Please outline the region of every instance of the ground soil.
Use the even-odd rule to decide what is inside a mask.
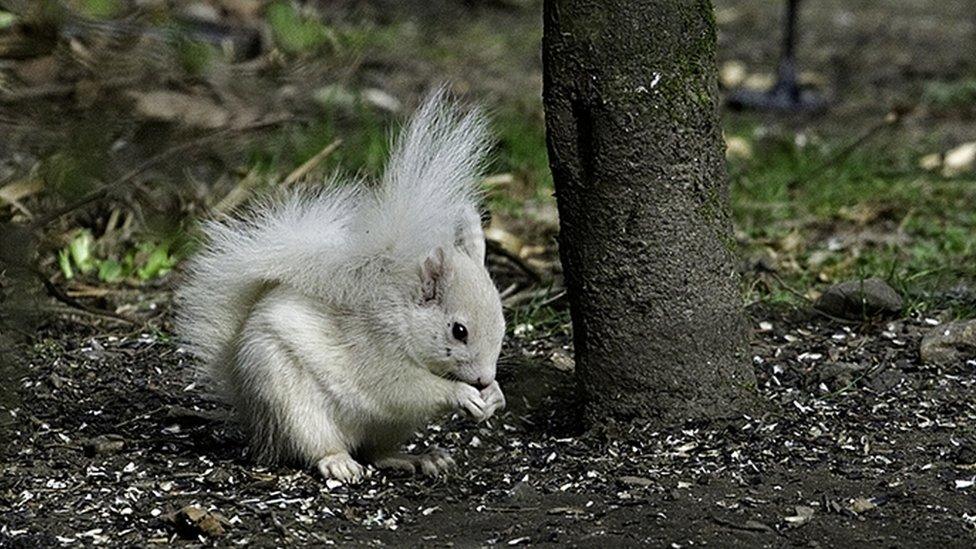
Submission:
[[[222,406],[209,400],[194,382],[191,360],[162,336],[60,322],[47,325],[35,344],[17,354],[28,372],[20,381],[24,399],[1,453],[5,462],[0,488],[0,546],[31,547],[68,543],[146,544],[184,539],[196,543],[277,545],[303,543],[426,545],[523,544],[721,546],[972,546],[976,541],[976,488],[970,487],[976,472],[974,362],[947,369],[919,365],[917,343],[936,318],[842,324],[806,312],[754,310],[753,360],[764,404],[754,414],[718,425],[649,432],[640,426],[577,428],[572,374],[564,362],[549,359],[562,342],[514,339],[506,348],[499,378],[511,406],[484,426],[456,417],[434,424],[416,445],[435,444],[453,451],[460,465],[456,472],[438,480],[376,473],[359,486],[330,486],[308,471],[253,463]],[[223,536],[209,538],[193,527],[177,529],[168,516],[190,503],[221,514],[227,520]],[[94,449],[89,439],[108,435],[122,447]]]

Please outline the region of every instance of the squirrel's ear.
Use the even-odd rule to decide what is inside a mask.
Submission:
[[[443,294],[444,285],[450,272],[444,250],[440,247],[436,247],[428,255],[424,261],[421,268],[421,304],[424,305],[439,303]]]
[[[456,239],[456,246],[463,251],[478,264],[484,264],[486,251],[485,236],[482,228],[481,217],[478,211],[474,208],[467,208],[463,215],[457,230]]]

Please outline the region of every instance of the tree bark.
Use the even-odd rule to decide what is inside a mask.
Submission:
[[[694,420],[726,417],[748,409],[755,399],[755,379],[747,358],[747,330],[741,304],[730,215],[723,142],[718,124],[714,16],[709,0],[545,0],[543,54],[547,139],[560,219],[560,251],[570,295],[578,377],[584,397],[586,418],[592,422],[641,420],[664,426]]]

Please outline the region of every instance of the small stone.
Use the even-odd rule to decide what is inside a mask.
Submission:
[[[131,91],[127,94],[135,103],[135,111],[144,118],[162,122],[175,122],[189,127],[201,129],[215,129],[223,127],[230,121],[231,115],[226,109],[209,98],[201,96],[185,94],[168,90],[161,89],[148,91]]]
[[[648,487],[653,485],[653,481],[645,477],[633,476],[623,476],[619,478],[620,482],[627,485],[641,487]]]
[[[213,469],[210,473],[205,476],[204,480],[211,485],[217,486],[229,483],[232,481],[232,475],[225,469],[217,467]]]
[[[960,445],[953,453],[952,458],[954,463],[959,466],[968,467],[976,465],[976,439],[971,439],[963,442]]]
[[[942,175],[945,177],[954,177],[966,173],[972,172],[976,167],[976,142],[969,142],[961,145],[948,151],[945,155],[942,168]]]
[[[183,7],[182,11],[184,16],[190,19],[195,19],[212,23],[220,23],[221,19],[221,15],[216,8],[207,3],[201,2],[194,2]]]
[[[754,520],[746,520],[742,525],[743,529],[750,531],[769,533],[771,533],[775,531],[769,526],[761,522]]]
[[[942,155],[939,153],[931,153],[920,158],[918,164],[920,168],[926,171],[935,171],[942,167]]]
[[[945,366],[957,364],[962,365],[966,360],[976,358],[976,320],[968,320],[966,321],[958,321],[935,327],[926,334],[920,345],[920,355],[923,363]]]
[[[509,499],[514,503],[523,506],[529,506],[539,501],[540,495],[537,489],[527,482],[521,481],[514,485],[510,492],[510,495]]]
[[[855,514],[859,514],[877,508],[877,504],[869,498],[859,497],[853,499],[848,509]]]
[[[550,360],[553,366],[558,370],[564,372],[573,372],[575,369],[575,362],[572,356],[566,351],[562,349],[555,349],[550,356]]]
[[[897,316],[901,312],[903,305],[903,301],[900,295],[884,281],[878,278],[867,278],[869,279],[846,281],[829,287],[815,302],[814,307],[819,310],[830,315],[847,319],[858,320],[863,318],[876,316],[891,317]]]
[[[836,362],[834,363],[827,363],[817,368],[817,378],[818,382],[826,384],[830,390],[836,391],[851,386],[854,382],[858,374],[864,371],[865,367],[857,364],[845,362]]]
[[[741,83],[741,87],[749,90],[762,91],[768,90],[774,86],[776,82],[776,76],[771,73],[755,73],[747,76]]]
[[[879,394],[892,390],[904,381],[905,377],[901,371],[892,368],[888,368],[870,377],[867,383],[867,387]]]
[[[218,537],[224,535],[225,527],[231,523],[219,513],[208,511],[196,505],[187,505],[176,512],[164,516],[163,520],[172,524],[183,538],[193,539],[201,534],[212,537]]]
[[[115,435],[99,435],[83,442],[83,447],[85,454],[91,457],[99,455],[108,455],[115,454],[121,451],[125,445],[125,441],[121,436]]]
[[[50,385],[55,389],[60,389],[64,387],[64,382],[63,378],[52,372],[48,378]]]
[[[796,515],[785,517],[786,521],[797,526],[804,524],[813,518],[815,511],[813,508],[805,506],[801,506],[797,505],[795,508]]]
[[[314,101],[323,106],[328,108],[335,109],[351,110],[355,107],[357,99],[355,93],[343,86],[333,84],[317,89],[313,94]]]

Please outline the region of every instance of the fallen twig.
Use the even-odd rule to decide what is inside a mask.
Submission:
[[[711,518],[716,524],[735,530],[760,533],[770,533],[779,535],[779,532],[769,526],[754,520],[748,520],[741,524],[739,523],[723,519],[719,517],[713,516]]]
[[[34,220],[30,225],[32,229],[36,230],[41,228],[64,215],[105,197],[114,189],[133,180],[148,169],[178,154],[194,148],[213,140],[224,137],[233,133],[244,133],[278,125],[293,119],[290,117],[277,117],[236,127],[223,129],[208,135],[197,138],[168,149],[148,159],[116,180],[95,190],[78,200]]]
[[[116,424],[115,427],[117,429],[143,419],[147,419],[159,412],[164,410],[168,407],[164,406],[159,406],[159,407],[132,417],[126,420]]]
[[[305,177],[309,173],[325,159],[341,146],[343,140],[339,139],[335,139],[316,154],[290,173],[281,183],[281,187],[288,187]]]
[[[796,185],[805,180],[811,179],[842,162],[856,150],[873,139],[885,129],[896,127],[901,121],[904,115],[909,113],[898,113],[892,112],[880,121],[868,128],[852,141],[835,152],[812,168],[805,170],[791,181],[791,185]]]
[[[511,262],[522,271],[531,277],[534,281],[539,282],[543,281],[544,276],[525,262],[522,258],[508,250],[493,240],[486,240],[487,251],[502,257]]]
[[[548,306],[553,304],[564,298],[567,295],[565,290],[559,287],[555,288],[530,289],[514,294],[503,300],[503,306],[507,308],[512,308],[537,299],[543,299],[538,306]]]
[[[213,211],[219,213],[226,213],[235,209],[248,198],[253,188],[255,188],[261,180],[257,170],[251,170],[245,177],[241,179],[237,185],[212,207]]]
[[[125,323],[134,326],[143,326],[144,324],[138,321],[112,311],[101,310],[84,304],[67,295],[40,271],[34,271],[35,276],[41,281],[50,296],[74,310],[93,316]]]

